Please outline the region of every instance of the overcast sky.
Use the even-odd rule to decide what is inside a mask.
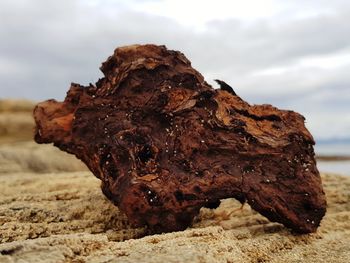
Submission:
[[[140,43],[165,44],[168,48],[182,51],[192,62],[192,65],[204,75],[207,81],[215,86],[212,79],[219,78],[229,83],[242,98],[253,104],[268,103],[282,108],[295,110],[303,114],[307,120],[307,125],[316,139],[339,138],[350,137],[350,1],[332,0],[247,0],[243,1],[221,0],[100,0],[53,0],[0,0],[0,98],[24,98],[36,100],[42,100],[50,98],[63,99],[71,81],[82,84],[95,83],[102,75],[98,69],[101,63],[119,46]]]

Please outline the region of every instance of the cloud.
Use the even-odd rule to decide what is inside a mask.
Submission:
[[[165,2],[160,0],[106,1],[81,1],[77,0],[63,1],[28,1],[22,0],[14,1],[6,0],[0,2],[0,97],[22,97],[39,100],[50,98],[62,99],[71,81],[84,84],[93,83],[102,75],[96,68],[119,46],[136,43],[147,43],[166,44],[169,48],[181,50],[211,84],[214,78],[223,79],[232,85],[241,96],[252,103],[271,103],[283,108],[295,109],[306,115],[310,129],[317,138],[346,136],[349,129],[349,121],[341,117],[350,113],[349,96],[350,39],[347,34],[350,30],[350,5],[345,1],[306,1],[277,1],[279,5],[274,5],[275,1],[270,1],[275,8],[256,15],[256,19],[236,13],[229,17],[230,11],[221,16],[215,12],[226,9],[223,1],[204,7],[206,2],[202,2],[204,15],[200,16],[198,24],[179,23],[192,17],[182,19],[176,15],[177,10],[167,17],[147,8],[157,5],[161,11]],[[195,9],[189,13],[195,18],[200,9]]]

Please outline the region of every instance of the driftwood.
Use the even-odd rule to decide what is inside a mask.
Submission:
[[[304,125],[304,117],[292,111],[280,110],[270,105],[250,105],[244,101],[224,82],[218,81],[222,88],[216,90],[206,83],[201,74],[192,68],[190,63],[182,53],[168,50],[164,46],[146,45],[137,45],[118,48],[100,68],[105,76],[94,85],[84,86],[72,84],[65,100],[61,102],[50,100],[38,104],[34,111],[36,126],[35,140],[39,143],[53,143],[62,150],[74,154],[86,164],[96,177],[101,179],[103,193],[126,214],[131,222],[137,225],[147,225],[156,232],[182,230],[189,226],[201,207],[217,207],[221,199],[233,197],[249,204],[252,208],[272,221],[279,222],[297,232],[304,233],[316,231],[326,210],[326,201],[314,156],[314,140]]]

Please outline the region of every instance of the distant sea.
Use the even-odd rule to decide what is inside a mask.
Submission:
[[[325,143],[316,143],[315,149],[316,155],[330,156],[350,156],[350,142],[345,141],[343,142],[339,142],[333,143],[329,142]],[[317,160],[317,166],[320,172],[326,172],[339,174],[346,175],[350,176],[350,161],[323,161]]]

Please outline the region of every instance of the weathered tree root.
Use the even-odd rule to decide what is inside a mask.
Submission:
[[[272,221],[279,222],[299,233],[315,232],[326,210],[326,201],[313,152],[314,140],[305,127],[303,116],[292,111],[280,110],[270,105],[249,105],[226,86],[219,90],[214,89],[204,81],[202,75],[192,68],[190,63],[181,52],[167,50],[164,46],[146,45],[136,45],[116,49],[113,56],[103,63],[101,69],[105,76],[94,85],[84,87],[73,83],[64,102],[49,100],[38,104],[34,111],[36,126],[35,140],[39,143],[53,143],[62,150],[74,154],[85,163],[102,182],[102,190],[106,196],[125,212],[131,222],[138,225],[147,225],[156,232],[182,230],[189,226],[201,207],[216,207],[223,198],[234,197],[242,202],[247,201],[252,208]]]

